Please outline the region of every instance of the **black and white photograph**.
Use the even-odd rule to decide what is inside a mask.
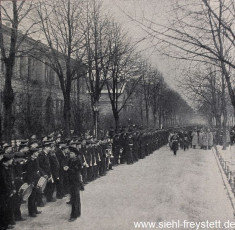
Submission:
[[[0,0],[0,230],[129,230],[160,229],[184,230],[235,229],[235,0]]]

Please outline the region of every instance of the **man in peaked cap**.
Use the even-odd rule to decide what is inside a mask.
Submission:
[[[48,183],[47,184],[44,192],[48,202],[54,202],[57,200],[53,199],[54,186],[54,182],[52,177],[50,160],[49,158],[49,154],[51,150],[51,146],[52,142],[48,141],[44,143],[43,147],[43,151],[40,152],[38,158],[38,159],[40,170],[43,176],[48,179]]]
[[[28,142],[29,147],[29,151],[36,149],[38,149],[38,153],[42,152],[43,149],[42,142],[39,141],[35,139],[29,140],[29,144]],[[37,193],[36,197],[37,201],[37,206],[40,207],[44,207],[43,198],[43,197],[42,193]],[[40,167],[40,165],[39,168],[40,177],[41,176],[45,176],[44,172]],[[39,165],[39,162],[38,157],[37,160],[37,164]]]
[[[59,178],[60,165],[56,155],[56,147],[54,143],[52,144],[51,145],[51,150],[49,154],[49,158],[51,166],[51,171],[53,180],[56,187],[56,190],[57,192],[60,188],[60,176]],[[56,195],[56,196],[58,199],[62,199],[64,197],[60,195],[62,194],[58,194],[58,191]]]
[[[69,155],[68,152],[68,147],[66,143],[61,141],[57,145],[57,149],[56,147],[55,151],[59,164],[59,184],[57,192],[57,198],[59,198],[64,197],[68,192],[68,188],[67,190],[68,185],[68,181],[67,174],[64,170],[64,167],[67,166],[68,166]]]
[[[86,150],[85,155],[86,161],[88,165],[87,170],[87,182],[88,182],[92,181],[93,177],[93,169],[92,154],[92,141],[90,140],[86,140]]]
[[[127,164],[132,164],[134,163],[133,156],[133,142],[132,135],[133,134],[129,133],[127,135],[126,142],[126,146],[127,144],[126,149],[126,156]]]
[[[69,221],[73,221],[77,219],[81,214],[80,192],[80,190],[84,190],[83,185],[81,179],[81,172],[82,166],[81,153],[75,148],[70,146],[69,149],[70,153],[70,157],[67,168],[66,166],[64,171],[67,171],[69,176],[69,180],[70,194],[71,198],[70,199],[72,207],[71,213]]]
[[[87,162],[86,159],[86,140],[84,139],[83,141],[82,139],[81,146],[80,150],[82,154],[82,164],[83,162],[82,169],[82,175],[83,183],[86,184],[87,182],[87,167],[89,167]]]
[[[25,171],[26,173],[25,178],[25,182],[29,184],[32,184],[33,188],[31,195],[29,196],[28,203],[28,210],[29,216],[34,217],[35,217],[42,212],[40,211],[38,211],[37,208],[37,197],[39,194],[39,193],[36,187],[40,176],[39,168],[37,160],[39,153],[39,149],[35,148],[31,148],[29,152],[29,156],[27,162],[25,166]]]
[[[18,221],[23,221],[26,219],[22,218],[20,207],[22,203],[22,199],[20,194],[19,193],[20,188],[21,186],[24,182],[24,168],[27,161],[25,158],[26,156],[25,152],[21,151],[23,152],[17,152],[13,155],[15,156],[13,168],[14,172],[14,182],[16,190],[16,192],[13,197],[14,207],[14,212],[15,220]]]
[[[15,187],[13,182],[14,178],[13,177],[12,166],[14,154],[7,153],[5,154],[4,154],[0,162],[0,182],[1,186],[0,193],[0,227],[3,229],[8,229],[13,228],[13,225],[15,225],[14,214],[13,197],[16,192]]]

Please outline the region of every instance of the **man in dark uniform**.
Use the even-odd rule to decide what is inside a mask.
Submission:
[[[82,140],[81,145],[81,147],[79,151],[81,151],[82,155],[82,175],[83,183],[86,184],[87,182],[87,168],[89,167],[87,162],[86,159],[86,140]]]
[[[128,147],[129,149],[128,144],[128,138],[129,140],[128,135],[125,131],[122,136],[122,144],[123,148],[121,160],[121,163],[125,163],[127,162],[128,154]]]
[[[101,175],[101,152],[100,141],[97,140],[96,143],[97,141],[96,146],[96,150],[97,164],[97,172],[99,178]]]
[[[101,165],[102,171],[101,169],[102,173],[101,176],[102,176],[106,175],[107,169],[107,165],[106,150],[106,141],[103,139],[101,142],[100,147],[101,145]]]
[[[120,136],[119,134],[115,134],[113,137],[112,149],[114,157],[114,165],[116,165],[120,164],[120,142],[119,138]]]
[[[87,167],[87,181],[89,182],[93,180],[93,168],[92,153],[93,150],[91,145],[92,141],[91,140],[87,140],[86,143],[86,161],[89,167]]]
[[[70,217],[69,221],[75,221],[81,214],[81,209],[80,194],[80,190],[84,190],[81,180],[81,176],[82,162],[81,155],[77,149],[73,147],[69,147],[70,154],[70,158],[68,164],[69,165],[65,167],[65,169],[68,173],[69,182],[70,188],[70,193],[71,197],[70,199],[72,206],[72,208]]]
[[[45,177],[48,179],[48,183],[47,184],[44,192],[48,202],[54,202],[57,200],[53,198],[54,187],[54,183],[51,172],[51,166],[50,162],[49,157],[48,155],[51,149],[51,143],[52,142],[48,141],[44,143],[44,147],[42,152],[40,152],[38,158],[39,166],[40,170],[44,177]]]
[[[98,163],[99,176],[103,176],[104,175],[105,159],[102,147],[102,141],[100,140],[97,145]]]
[[[28,155],[29,155],[27,162],[25,166],[25,182],[32,185],[33,187],[31,195],[29,196],[28,203],[28,210],[29,216],[34,217],[35,217],[42,212],[40,211],[38,211],[37,208],[37,196],[39,192],[38,191],[36,186],[40,177],[40,175],[39,168],[37,158],[39,154],[39,150],[36,148],[32,149],[31,148]]]
[[[171,146],[173,153],[174,151],[174,154],[175,156],[179,148],[179,137],[177,133],[175,132],[173,136],[171,137],[171,141],[172,145],[171,143],[172,148]]]
[[[14,180],[13,175],[12,166],[14,154],[13,154],[8,153],[1,156],[0,167],[0,183],[1,187],[0,192],[0,227],[3,229],[10,229],[14,227],[15,223],[14,218],[13,197],[16,192],[14,184]]]
[[[143,130],[143,132],[141,136],[141,148],[142,158],[145,158],[147,154],[146,153],[146,134]]]
[[[27,161],[25,158],[26,158],[26,156],[22,149],[21,150],[20,148],[21,152],[17,152],[14,154],[15,156],[13,164],[14,172],[14,182],[16,190],[16,192],[13,197],[14,203],[14,211],[15,221],[23,221],[26,219],[22,218],[22,217],[20,208],[22,203],[22,198],[20,194],[19,195],[20,186],[24,184],[23,173],[25,165]],[[24,146],[23,148],[25,148]]]
[[[92,159],[93,163],[93,175],[94,179],[97,179],[98,177],[98,168],[99,170],[98,166],[97,162],[98,164],[98,152],[97,145],[98,141],[96,140],[94,140],[93,143],[93,150],[92,154],[93,160]]]
[[[60,169],[60,165],[55,152],[55,145],[53,142],[51,145],[51,149],[49,153],[49,158],[51,167],[52,179],[53,177],[54,184],[56,188],[56,198],[61,199],[64,197],[59,193],[58,194],[58,189],[60,192],[60,179],[59,175]]]
[[[138,139],[137,132],[134,132],[133,135],[133,139],[132,137],[133,141],[133,159],[134,161],[138,161],[139,159],[138,154],[138,150],[139,146],[138,143]]]
[[[126,156],[127,164],[132,164],[134,163],[133,156],[133,142],[132,135],[130,132],[127,137],[127,139],[126,146],[127,144],[126,151]]]
[[[58,146],[55,151],[56,151],[56,155],[59,163],[59,186],[57,186],[57,198],[59,198],[64,197],[67,192],[68,194],[68,190],[66,187],[68,183],[67,182],[67,174],[64,170],[64,167],[69,165],[68,164],[69,156],[66,149],[69,147],[64,142],[60,142],[59,141]]]

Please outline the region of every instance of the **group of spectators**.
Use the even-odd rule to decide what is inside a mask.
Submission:
[[[223,144],[229,145],[229,144],[233,145],[235,141],[235,126],[230,129],[228,128],[225,129],[225,134],[223,129],[210,128],[206,127],[189,127],[174,129],[170,130],[168,140],[169,144],[172,149],[175,153],[180,148],[186,150],[190,147],[194,148],[194,149],[198,148],[206,150],[210,150],[214,144],[217,145],[225,145]],[[174,147],[172,148],[173,141],[174,139]]]
[[[201,149],[208,150],[206,149],[211,149],[214,143],[214,139],[215,133],[213,132],[208,128],[199,128],[201,129],[193,128],[188,128],[182,129],[182,128],[178,130],[171,130],[168,139],[169,144],[174,153],[175,156],[179,147],[185,151],[191,147],[195,149],[199,147]]]

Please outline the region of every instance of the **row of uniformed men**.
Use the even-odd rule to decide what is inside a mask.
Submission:
[[[124,163],[131,164],[139,160],[144,158],[159,148],[167,143],[168,131],[164,130],[157,130],[155,131],[148,132],[138,131],[134,131],[130,133],[118,133],[113,135],[113,139],[112,150],[114,157],[114,164]]]
[[[20,207],[22,203],[21,190],[21,186],[25,183],[32,186],[33,188],[28,199],[28,208],[29,216],[34,217],[41,213],[36,207],[43,207],[44,205],[41,192],[39,187],[39,181],[42,177],[46,179],[46,186],[44,192],[47,202],[55,202],[56,200],[53,196],[56,187],[56,195],[57,199],[62,199],[66,194],[71,193],[71,184],[74,184],[77,177],[80,190],[83,190],[83,182],[85,183],[94,179],[98,174],[95,170],[97,164],[93,159],[94,155],[91,150],[98,145],[103,149],[106,147],[110,140],[104,140],[98,143],[97,141],[89,140],[85,141],[73,140],[69,143],[61,142],[56,143],[52,141],[45,141],[41,146],[37,140],[34,140],[29,143],[23,141],[17,148],[16,152],[11,145],[5,144],[3,148],[3,152],[0,156],[0,178],[1,182],[0,203],[0,229],[6,229],[13,228],[15,221],[24,221],[25,219],[21,215]],[[99,168],[100,175],[104,175],[109,167],[108,154],[100,154],[97,160],[103,164]],[[71,161],[71,152],[75,152],[80,166],[76,168],[77,166],[73,164],[76,169],[76,175],[69,175],[68,165]],[[76,205],[77,209],[72,211],[71,216],[72,220],[76,219],[81,214],[80,204]],[[75,176],[75,180],[70,179]],[[80,202],[80,198],[75,200]]]
[[[54,202],[53,194],[56,188],[56,195],[57,199],[62,199],[68,192],[71,195],[71,186],[77,178],[79,190],[84,190],[83,185],[97,178],[106,174],[107,170],[112,169],[112,165],[116,165],[122,163],[126,163],[130,164],[135,162],[149,154],[167,142],[167,131],[141,132],[135,131],[131,133],[119,133],[110,138],[102,140],[83,140],[79,139],[70,141],[69,143],[61,142],[56,143],[51,141],[45,141],[42,146],[35,140],[30,141],[30,143],[22,142],[15,153],[10,145],[4,145],[4,154],[0,154],[0,175],[1,185],[4,185],[0,195],[0,215],[1,229],[11,228],[15,225],[15,221],[23,221],[21,214],[20,208],[22,201],[19,191],[20,186],[25,182],[34,186],[28,200],[28,208],[29,216],[34,217],[41,213],[36,207],[44,207],[42,195],[37,186],[40,178],[43,177],[47,179],[47,183],[44,192],[47,202]],[[75,199],[71,197],[72,209],[70,220],[74,220],[81,214],[80,197],[77,190],[77,193],[72,193],[79,197]],[[72,181],[71,179],[75,174],[69,175],[68,164],[77,169],[77,175]],[[71,162],[70,152],[76,152],[77,164]]]

